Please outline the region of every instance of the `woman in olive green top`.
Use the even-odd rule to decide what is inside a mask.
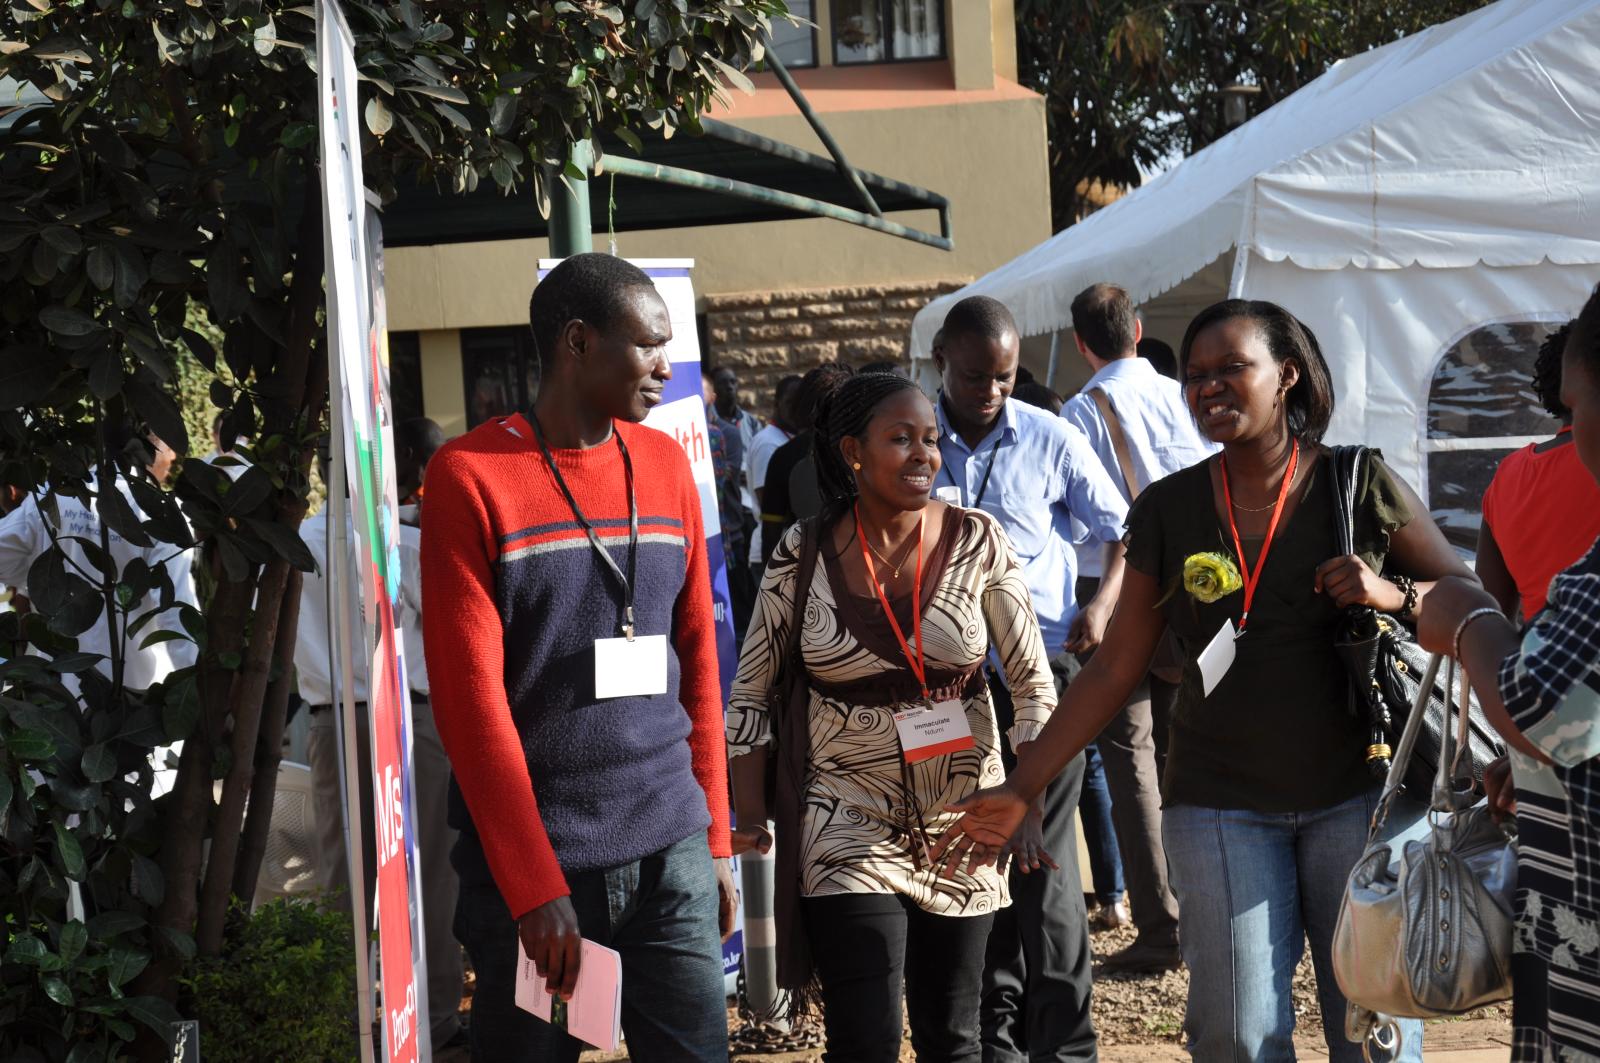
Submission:
[[[1348,707],[1346,673],[1332,646],[1341,608],[1362,603],[1395,614],[1414,612],[1435,581],[1449,574],[1472,578],[1411,490],[1376,459],[1358,489],[1354,555],[1338,556],[1332,493],[1321,440],[1333,411],[1332,380],[1315,338],[1293,315],[1270,303],[1231,300],[1209,307],[1189,326],[1179,356],[1189,409],[1222,454],[1149,486],[1129,514],[1126,581],[1103,647],[1064,695],[1056,713],[1005,783],[956,805],[965,816],[938,844],[948,862],[991,860],[1018,824],[1034,795],[1101,730],[1138,682],[1164,632],[1173,630],[1187,657],[1163,781],[1163,836],[1180,914],[1180,942],[1191,976],[1186,1030],[1195,1060],[1293,1060],[1291,978],[1309,937],[1331,1059],[1359,1061],[1362,1049],[1342,1037],[1345,1003],[1331,972],[1330,947],[1342,887],[1364,844],[1378,787],[1364,763],[1368,732]],[[1398,1059],[1421,1059],[1421,1024],[1404,1022]],[[1211,578],[1185,580],[1185,566]]]

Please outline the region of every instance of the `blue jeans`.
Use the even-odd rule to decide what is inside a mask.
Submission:
[[[1197,1063],[1267,1063],[1294,1059],[1292,976],[1309,937],[1328,1052],[1333,1063],[1359,1063],[1362,1048],[1344,1037],[1345,1000],[1331,966],[1331,945],[1346,878],[1362,853],[1378,791],[1374,790],[1329,808],[1304,813],[1268,813],[1177,805],[1163,811],[1163,838],[1180,915],[1180,946],[1190,974],[1186,1029],[1189,1050]],[[1421,1061],[1422,1023],[1401,1019],[1402,1047],[1400,1061]]]
[[[645,1063],[692,1063],[729,1057],[718,912],[718,890],[706,837],[699,832],[657,853],[622,867],[568,875],[571,898],[583,937],[621,952],[623,969],[621,1021],[631,1059]],[[473,1063],[576,1063],[584,1044],[514,1005],[519,948],[516,927],[496,886],[463,882],[457,902],[454,929],[471,959],[477,978],[470,1023]],[[476,846],[476,839],[464,834],[458,846]]]
[[[1094,742],[1085,748],[1086,764],[1079,810],[1089,861],[1095,898],[1104,906],[1122,900],[1125,893],[1124,870],[1112,815],[1112,799],[1099,750]]]

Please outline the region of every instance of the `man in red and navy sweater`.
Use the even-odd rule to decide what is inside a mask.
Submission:
[[[732,930],[735,894],[731,876],[725,751],[708,563],[699,499],[687,459],[676,440],[640,425],[670,376],[668,311],[646,273],[613,256],[589,253],[566,260],[536,286],[529,312],[543,380],[532,414],[493,419],[441,448],[430,464],[422,531],[425,642],[436,722],[454,771],[451,822],[462,834],[451,858],[462,879],[454,924],[478,975],[470,1030],[474,1061],[577,1060],[580,1043],[514,1006],[519,940],[551,985],[570,995],[578,976],[580,936],[614,948],[623,958],[623,1026],[634,1060],[708,1060],[728,1057],[720,939]]]

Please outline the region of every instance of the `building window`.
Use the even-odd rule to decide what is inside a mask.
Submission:
[[[530,410],[537,395],[538,383],[538,365],[530,333],[526,326],[502,328],[469,329],[460,332],[467,422],[470,428],[492,418]]]
[[[786,67],[793,68],[812,67],[816,66],[816,30],[814,25],[794,23],[784,19],[774,19],[771,28],[772,50]],[[815,0],[790,0],[787,6],[791,14],[810,23],[815,21]]]
[[[422,388],[422,379],[419,336],[416,332],[390,332],[389,337],[390,383],[391,402],[396,425],[425,415]]]
[[[1428,503],[1435,519],[1451,543],[1467,556],[1475,553],[1483,495],[1501,461],[1517,448],[1552,437],[1561,426],[1541,406],[1532,388],[1532,368],[1541,342],[1563,322],[1519,321],[1496,323],[1473,330],[1450,347],[1435,370],[1429,396],[1424,452],[1427,464]]]
[[[832,0],[832,24],[835,64],[842,65],[942,58],[944,51],[942,0]]]

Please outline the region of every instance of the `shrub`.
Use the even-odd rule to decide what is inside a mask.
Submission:
[[[345,1062],[357,1057],[355,1022],[355,961],[349,917],[315,902],[282,898],[267,904],[248,915],[236,907],[223,957],[194,960],[182,980],[184,1013],[199,1020],[201,1052],[207,1063]]]

